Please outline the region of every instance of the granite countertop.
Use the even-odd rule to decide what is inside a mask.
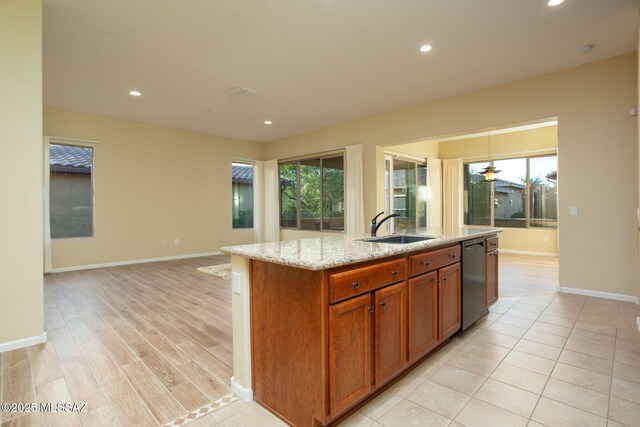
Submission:
[[[369,242],[361,240],[370,237],[366,235],[354,237],[349,237],[342,235],[276,242],[223,247],[221,251],[227,253],[253,259],[311,270],[322,270],[367,261],[413,252],[471,239],[495,234],[503,230],[498,228],[479,228],[467,227],[454,229],[429,227],[416,229],[403,234],[436,237],[429,240],[406,244],[396,244]],[[384,237],[383,233],[378,237]]]

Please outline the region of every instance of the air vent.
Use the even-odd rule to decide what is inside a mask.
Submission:
[[[248,98],[256,94],[257,90],[242,86],[237,86],[232,88],[232,89],[228,91],[228,95],[232,97]]]

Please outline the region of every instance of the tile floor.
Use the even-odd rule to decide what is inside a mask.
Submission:
[[[457,337],[401,380],[341,424],[345,426],[582,426],[640,426],[640,333],[635,325],[639,310],[636,304],[562,294],[545,296],[502,298],[492,307],[491,313],[472,328]],[[192,427],[217,426],[285,426],[282,422],[257,404],[237,401],[188,425]]]

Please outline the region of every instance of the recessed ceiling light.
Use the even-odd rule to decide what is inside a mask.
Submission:
[[[548,2],[548,6],[552,6],[551,7],[559,5],[565,1],[563,0],[549,0]]]
[[[264,124],[267,125],[271,125],[272,123],[272,121],[271,120],[268,120],[264,121]]]
[[[142,93],[138,91],[133,90],[128,93],[133,96],[138,97],[142,95]]]
[[[432,50],[432,46],[427,44],[420,47],[420,52],[424,53],[428,52]]]

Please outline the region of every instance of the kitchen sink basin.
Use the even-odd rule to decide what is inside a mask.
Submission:
[[[424,241],[428,240],[435,239],[435,237],[420,236],[400,235],[395,235],[386,237],[377,238],[379,237],[374,237],[362,240],[373,243],[378,243],[401,244],[406,244]]]

